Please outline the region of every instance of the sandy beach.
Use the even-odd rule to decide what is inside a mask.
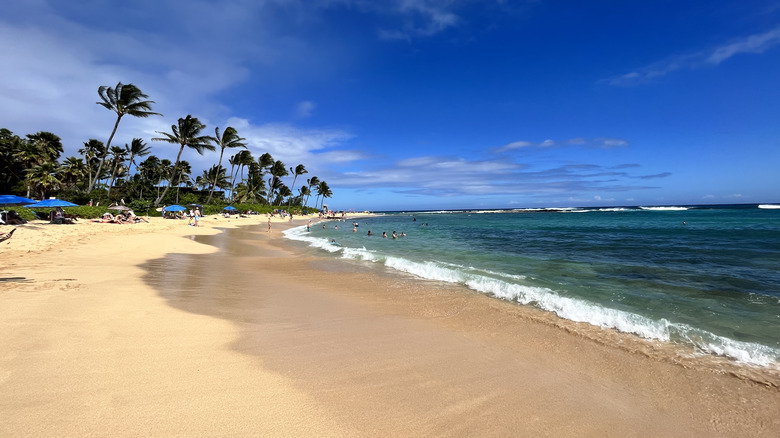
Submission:
[[[208,216],[197,229],[182,221],[153,218],[149,224],[121,225],[86,222],[73,225],[25,224],[0,249],[0,436],[366,436],[743,437],[775,437],[780,435],[780,381],[739,377],[729,370],[690,366],[683,361],[659,360],[647,344],[616,335],[614,342],[595,342],[572,324],[562,324],[554,317],[452,286],[414,279],[326,259],[280,237],[288,222],[277,217],[269,234],[266,216],[236,219]]]

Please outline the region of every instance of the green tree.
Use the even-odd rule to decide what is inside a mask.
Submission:
[[[64,152],[60,137],[50,132],[41,131],[35,134],[27,134],[27,142],[38,150],[40,158],[38,164],[41,164],[45,162],[57,162],[60,156]]]
[[[11,193],[15,190],[14,186],[20,185],[26,178],[25,173],[26,165],[23,161],[19,159],[18,155],[25,144],[24,140],[6,128],[0,129],[0,170],[0,193]]]
[[[87,166],[81,158],[73,157],[68,157],[63,162],[59,170],[59,178],[65,187],[72,189],[77,189],[80,182],[84,180],[84,176],[88,174]]]
[[[231,197],[232,195],[233,189],[235,186],[236,180],[239,174],[241,175],[243,181],[243,168],[255,162],[252,156],[250,151],[246,150],[242,150],[233,156],[231,163],[234,167],[238,167],[238,172],[234,173],[231,169],[232,176],[231,189]]]
[[[128,163],[128,173],[130,173],[130,169],[133,164],[135,164],[137,170],[138,166],[134,161],[136,157],[141,157],[149,155],[151,152],[151,148],[144,143],[142,139],[138,138],[134,138],[131,142],[129,146],[125,144],[126,152],[129,156]]]
[[[320,207],[321,209],[324,204],[325,197],[326,198],[330,198],[333,194],[327,183],[324,181],[320,181],[316,189],[318,197],[322,196],[322,203]],[[316,204],[315,202],[315,206],[316,208]]]
[[[178,205],[181,185],[183,184],[187,187],[192,187],[192,183],[191,178],[192,169],[190,163],[184,160],[181,160],[177,167],[175,166],[171,168],[171,173],[175,182],[176,186],[176,202]]]
[[[27,170],[28,185],[43,199],[46,198],[47,194],[52,191],[60,189],[61,181],[57,178],[58,166],[56,162],[46,161]]]
[[[218,126],[215,130],[215,136],[210,138],[220,150],[220,157],[217,165],[220,169],[225,148],[234,148],[241,147],[246,148],[246,145],[242,142],[246,140],[240,137],[237,132],[233,127],[227,127],[221,137],[220,135]],[[220,172],[214,172],[214,182],[211,186],[211,189],[206,204],[210,203],[213,195],[214,189],[217,185],[216,179]],[[224,177],[224,170],[221,175]]]
[[[91,139],[87,142],[83,143],[84,147],[78,150],[79,153],[84,156],[84,160],[87,167],[88,174],[88,192],[91,191],[89,188],[93,186],[93,173],[95,176],[95,180],[97,180],[97,170],[101,161],[107,153],[107,150],[105,146],[101,141],[95,139]]]
[[[111,174],[110,181],[107,188],[107,197],[110,199],[111,190],[116,180],[117,173],[123,168],[126,157],[127,149],[120,147],[114,146],[110,148],[112,157],[111,162]],[[125,147],[127,148],[127,144]]]
[[[128,115],[135,117],[145,118],[154,115],[162,115],[152,111],[151,112],[154,101],[146,100],[148,96],[142,92],[139,88],[132,84],[123,84],[120,82],[115,87],[105,86],[98,87],[98,93],[102,101],[96,103],[116,113],[117,117],[112,131],[106,144],[106,149],[109,149],[120,122],[123,116]],[[103,155],[100,162],[96,173],[99,177],[105,163],[107,155]],[[96,180],[92,180],[89,185],[88,192],[91,192],[94,188]]]
[[[292,184],[289,191],[293,192],[295,184],[296,181],[298,176],[308,173],[308,172],[303,164],[299,164],[293,169],[291,166],[290,170],[294,175],[294,179]],[[292,201],[292,197],[291,196],[288,202],[288,210],[290,206]]]
[[[307,179],[307,185],[309,190],[309,194],[306,199],[305,204],[306,205],[308,205],[308,200],[312,192],[312,188],[316,188],[320,181],[318,177],[316,176],[311,177],[313,178]],[[315,199],[315,208],[317,207],[316,198]]]
[[[274,199],[273,195],[275,191],[276,191],[283,186],[281,178],[288,175],[287,169],[285,165],[282,161],[276,160],[268,172],[273,176],[269,181],[269,205],[272,199]]]
[[[206,126],[196,118],[189,115],[184,118],[178,118],[178,125],[171,125],[172,133],[156,131],[164,137],[152,138],[152,141],[161,141],[179,145],[180,146],[174,167],[174,174],[175,174],[185,147],[196,150],[201,156],[205,150],[214,151],[217,149],[211,144],[211,137],[199,134]],[[161,195],[155,200],[154,205],[157,206],[165,197],[170,186],[169,184]]]

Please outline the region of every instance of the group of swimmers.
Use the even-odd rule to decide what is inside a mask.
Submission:
[[[399,236],[395,230],[392,233],[392,237],[393,239],[397,239]],[[383,231],[382,234],[382,238],[386,238],[388,237],[386,232]],[[406,233],[402,231],[400,235],[400,237],[405,237],[406,235]],[[367,235],[368,236],[373,236],[373,234],[369,229]]]

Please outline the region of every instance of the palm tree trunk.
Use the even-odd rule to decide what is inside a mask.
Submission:
[[[107,193],[107,197],[110,201],[110,195],[111,189],[115,181],[117,166],[115,166],[112,172],[111,179],[110,177],[110,182],[108,186]]]
[[[121,119],[122,115],[118,115],[118,116],[111,134],[109,138],[106,147],[105,145],[106,152],[102,158],[97,171],[95,180],[90,182],[90,185],[88,189],[88,193],[94,191],[94,187],[105,163],[109,150],[112,141]]]
[[[217,180],[219,176],[219,172],[218,172],[221,168],[221,162],[223,157],[224,149],[225,148],[222,148],[220,153],[220,157],[218,163],[217,171],[215,174],[215,178],[208,198],[206,203],[209,204],[212,198],[212,197]]]
[[[293,193],[294,187],[294,185],[297,179],[298,174],[296,173],[294,177],[294,179],[290,189],[291,192],[292,193]],[[290,196],[290,198],[288,201],[288,211],[290,208],[293,196],[292,194]]]
[[[170,182],[166,187],[162,194],[155,200],[154,205],[156,208],[160,203],[165,197],[170,187]],[[178,153],[173,173],[175,175],[179,165],[180,159],[181,156],[184,149],[185,145],[181,145],[180,150]],[[171,182],[173,178],[174,177],[172,177]]]

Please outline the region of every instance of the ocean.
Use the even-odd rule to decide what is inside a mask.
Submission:
[[[308,232],[305,225],[285,231],[286,238],[304,243],[323,255],[380,269],[404,272],[425,281],[439,281],[461,285],[478,292],[522,306],[531,306],[565,319],[682,346],[695,354],[723,357],[740,364],[780,370],[780,207],[752,205],[735,205],[542,209],[471,211],[391,212],[361,219],[315,221]]]

